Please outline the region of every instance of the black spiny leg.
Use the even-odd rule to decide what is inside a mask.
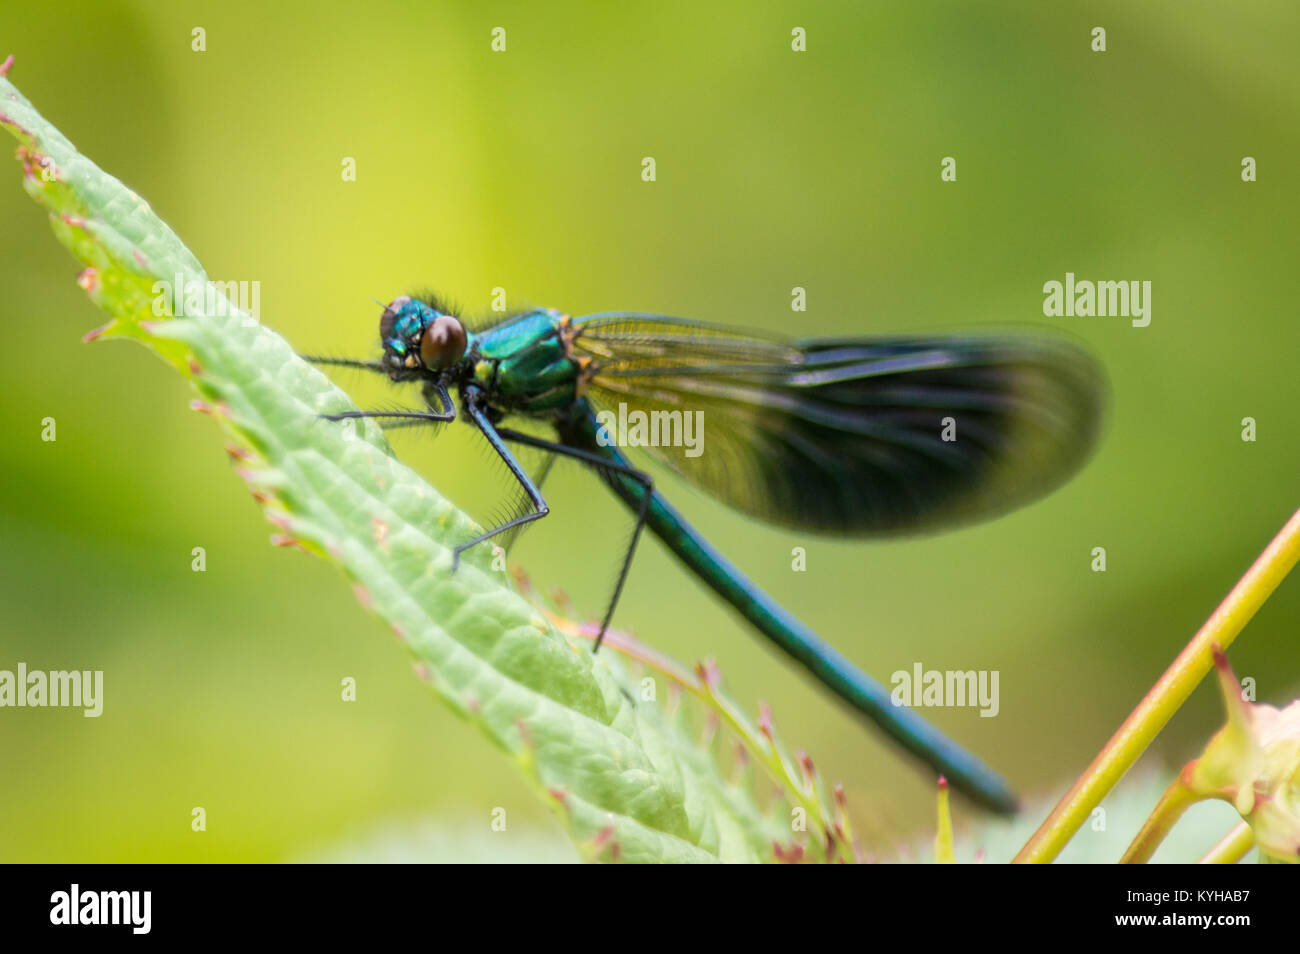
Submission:
[[[476,388],[467,388],[463,393],[466,409],[471,421],[480,431],[505,464],[527,496],[533,508],[532,512],[522,514],[495,527],[467,542],[456,546],[453,552],[453,572],[457,569],[462,552],[499,534],[517,528],[546,516],[550,512],[540,490],[505,445],[500,433],[489,419],[481,402],[483,394]]]
[[[298,357],[314,364],[321,365],[358,368],[386,374],[384,367],[380,362],[357,359],[337,358],[328,356],[303,354]]]
[[[441,411],[428,410],[422,411],[351,411],[330,415],[321,415],[325,420],[336,421],[350,419],[391,419],[415,422],[426,422],[443,423],[455,420],[456,412],[445,384],[437,382],[426,388],[426,397],[430,396],[430,391],[439,398],[442,407]]]
[[[546,455],[538,468],[533,479],[535,485],[540,493],[553,468],[555,460],[554,454]],[[526,527],[525,525],[514,528],[503,536],[501,545],[504,552],[508,554],[516,544]]]
[[[432,381],[425,385],[424,392],[430,408],[434,407],[431,395],[437,395],[442,406],[442,411],[354,411],[320,416],[326,420],[337,421],[348,419],[358,419],[401,420],[406,422],[395,427],[414,426],[423,423],[443,423],[455,420],[456,413],[446,386],[442,381]],[[387,374],[386,370],[380,362],[315,355],[298,355],[303,359],[317,365],[348,367]]]
[[[611,621],[629,573],[632,560],[641,532],[646,522],[648,509],[653,493],[653,479],[649,474],[626,465],[613,462],[593,452],[571,447],[508,429],[498,429],[495,433],[504,439],[575,459],[586,463],[607,474],[621,474],[641,484],[643,491],[635,527],[619,573],[616,585],[596,639],[594,651],[598,651]]]

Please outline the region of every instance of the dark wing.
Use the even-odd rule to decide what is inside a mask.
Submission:
[[[841,535],[906,534],[992,517],[1040,498],[1068,479],[1090,455],[1099,432],[1105,385],[1100,366],[1081,348],[1055,335],[950,336],[791,341],[656,315],[617,313],[576,319],[575,352],[591,358],[593,374],[585,394],[596,411],[639,411],[675,425],[674,412],[702,412],[702,444],[696,457],[680,446],[644,447],[681,476],[742,512],[779,525]]]

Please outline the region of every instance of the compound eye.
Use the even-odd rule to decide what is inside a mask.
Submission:
[[[443,370],[454,364],[462,358],[466,350],[467,340],[465,328],[457,318],[447,315],[439,315],[425,331],[420,344],[420,355],[425,367],[434,370]]]

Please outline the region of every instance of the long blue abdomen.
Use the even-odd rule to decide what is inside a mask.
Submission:
[[[839,697],[872,720],[881,729],[971,797],[991,809],[1006,813],[1015,811],[1018,801],[1003,779],[912,710],[893,705],[888,690],[859,669],[841,653],[772,599],[711,545],[655,489],[648,511],[647,526],[688,568],[765,635],[806,668]],[[597,424],[583,401],[580,414],[560,429],[564,442],[598,453],[615,463],[631,464],[615,446],[601,446],[596,438]],[[606,480],[634,513],[639,511],[643,490],[637,482],[613,473]]]

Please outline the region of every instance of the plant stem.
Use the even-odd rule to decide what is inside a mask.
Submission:
[[[939,781],[937,819],[937,830],[935,842],[935,864],[956,864],[954,851],[952,821],[949,801],[948,782],[941,776]]]
[[[1300,510],[1297,510],[1117,731],[1014,859],[1015,863],[1047,863],[1054,860],[1100,802],[1138,758],[1208,672],[1213,664],[1212,647],[1227,648],[1300,558]]]
[[[1253,832],[1248,823],[1243,820],[1199,860],[1197,864],[1234,864],[1240,861],[1255,844]]]
[[[1198,800],[1194,793],[1185,785],[1180,774],[1168,787],[1134,839],[1120,860],[1120,864],[1143,864],[1149,861],[1154,852],[1187,809]]]

